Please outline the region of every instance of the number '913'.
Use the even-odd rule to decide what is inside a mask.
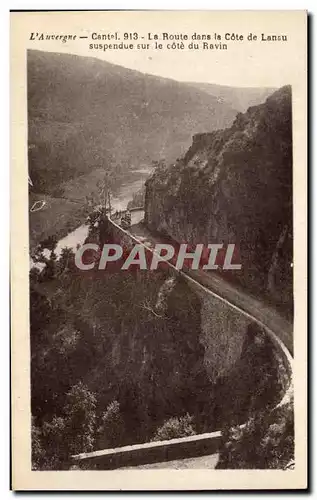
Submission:
[[[139,36],[138,38],[138,33],[134,32],[135,33],[124,33],[124,40],[138,40]]]

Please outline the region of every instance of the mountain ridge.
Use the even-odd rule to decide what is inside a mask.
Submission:
[[[210,83],[196,82],[187,82],[190,86],[194,87],[211,95],[217,96],[220,101],[229,105],[241,112],[245,112],[250,107],[263,103],[271,94],[277,90],[277,88],[271,87],[235,87]]]
[[[264,296],[290,311],[292,307],[292,245],[293,239],[292,216],[292,120],[291,87],[285,86],[277,91],[261,105],[250,107],[246,113],[239,113],[231,127],[209,133],[195,135],[191,146],[183,158],[169,167],[159,166],[146,184],[145,222],[149,229],[164,233],[178,242],[199,243],[235,243],[240,251],[242,270],[227,278],[234,279],[260,297]]]
[[[29,124],[29,156],[30,174],[35,187],[43,190],[69,178],[85,173],[91,168],[95,168],[105,164],[112,167],[117,163],[149,163],[160,156],[171,162],[189,146],[193,133],[223,127],[234,119],[236,112],[229,106],[218,103],[216,98],[176,81],[144,74],[94,58],[37,51],[28,51],[28,102]]]

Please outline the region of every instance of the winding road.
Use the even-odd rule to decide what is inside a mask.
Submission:
[[[72,457],[75,464],[79,462],[96,464],[101,469],[157,469],[161,468],[176,469],[215,469],[219,457],[218,453],[202,454],[196,450],[196,456],[189,456],[184,447],[184,441],[193,440],[196,444],[206,437],[219,449],[218,439],[221,435],[221,430],[211,433],[198,435],[166,441],[145,443],[81,454]],[[283,318],[277,311],[234,286],[230,284],[214,273],[198,270],[178,270],[173,264],[168,263],[173,269],[190,280],[197,286],[202,287],[205,293],[210,293],[262,326],[283,352],[285,361],[289,366],[289,380],[284,394],[277,407],[289,401],[292,395],[292,358],[290,354],[293,350],[292,331],[292,325]],[[163,239],[149,231],[142,222],[143,215],[141,211],[133,214],[135,222],[127,232],[119,226],[118,221],[112,219],[112,223],[125,234],[129,234],[136,243],[143,245],[153,252],[155,243],[165,243]],[[176,460],[168,460],[173,446],[182,446],[182,457]],[[156,447],[164,448],[163,460],[156,455]],[[145,465],[146,459],[150,447],[152,456]]]
[[[275,333],[286,347],[291,355],[293,354],[293,325],[274,308],[260,300],[250,295],[240,288],[226,281],[217,273],[210,271],[183,269],[179,274],[185,274],[191,279],[202,286],[207,289],[221,300],[226,302],[252,320]],[[163,238],[151,233],[142,222],[144,212],[141,210],[133,212],[133,216],[132,225],[129,231],[139,242],[150,248],[154,247],[156,243],[166,243]]]

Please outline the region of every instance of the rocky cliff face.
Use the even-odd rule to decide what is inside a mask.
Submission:
[[[192,145],[184,157],[171,166],[159,165],[146,184],[145,221],[150,229],[165,233],[178,242],[198,243],[235,243],[240,251],[242,271],[231,277],[261,295],[265,294],[290,310],[292,301],[292,137],[291,88],[287,86],[275,92],[263,104],[249,108],[247,112],[238,114],[232,126],[226,129],[194,136]]]

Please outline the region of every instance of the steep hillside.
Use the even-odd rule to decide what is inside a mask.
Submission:
[[[127,169],[133,164],[138,166],[144,162],[148,163],[160,157],[173,161],[189,147],[193,133],[209,131],[229,125],[234,119],[236,112],[231,106],[218,102],[216,97],[182,83],[137,72],[93,58],[29,50],[28,55],[28,107],[29,129],[29,170],[36,191],[58,196],[62,195],[60,184],[79,175],[90,173],[92,169],[101,167],[112,169],[118,164]]]
[[[264,104],[249,108],[245,114],[239,113],[231,128],[194,136],[192,145],[184,157],[170,167],[158,166],[146,185],[146,223],[150,229],[166,233],[178,242],[235,243],[240,249],[242,272],[227,272],[228,278],[236,280],[254,292],[267,297],[291,310],[292,304],[292,133],[291,106],[291,87],[283,87],[266,100]]]
[[[200,433],[218,429],[230,423],[243,422],[259,408],[269,408],[277,402],[282,388],[277,373],[279,367],[273,352],[273,346],[260,328],[215,299],[201,299],[185,281],[163,270],[151,271],[79,271],[74,262],[74,254],[66,249],[58,262],[52,253],[42,274],[34,271],[30,274],[31,357],[33,436],[33,464],[39,468],[62,469],[71,454],[152,440],[160,427],[172,417],[192,416],[193,433]],[[87,241],[94,242],[114,241],[114,234],[107,220],[101,220],[98,230],[92,222]]]
[[[191,82],[189,85],[218,98],[219,102],[226,104],[241,112],[245,112],[248,107],[258,105],[264,102],[268,96],[272,94],[277,89],[271,88],[239,87],[235,87],[206,83],[201,83]]]

